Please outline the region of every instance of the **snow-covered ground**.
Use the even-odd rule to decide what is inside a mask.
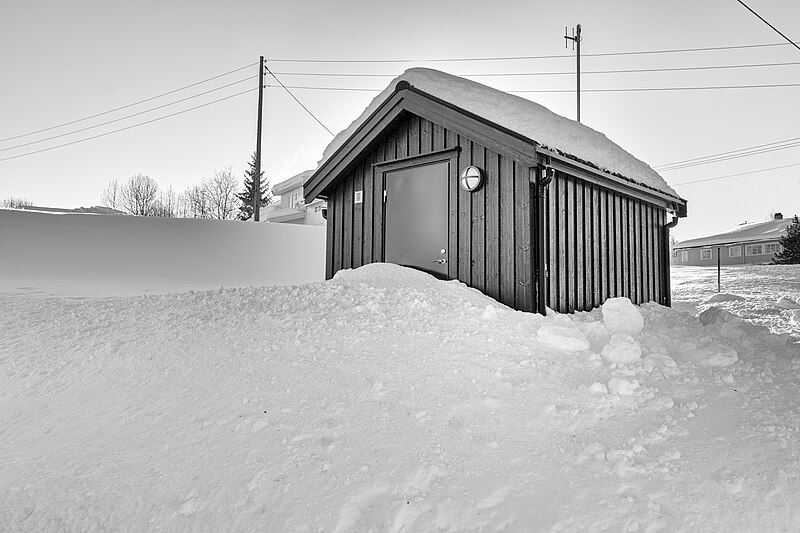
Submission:
[[[557,531],[800,531],[800,354],[793,338],[737,318],[716,306],[699,316],[650,304],[637,308],[620,299],[592,312],[544,317],[513,311],[460,284],[393,265],[369,265],[323,282],[124,297],[79,298],[0,290],[0,530],[19,531]],[[797,280],[796,266],[737,269],[722,290],[745,298],[751,316],[792,292],[787,280]],[[674,283],[677,307],[705,309],[717,286],[708,286],[708,271],[677,270]]]
[[[800,265],[748,265],[742,266],[722,267],[718,276],[717,268],[673,266],[671,271],[672,283],[673,308],[695,314],[712,306],[723,308],[753,323],[769,327],[773,332],[790,334],[800,341],[800,275]]]

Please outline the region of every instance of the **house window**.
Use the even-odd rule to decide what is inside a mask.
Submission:
[[[732,246],[728,248],[729,253],[729,257],[732,258],[741,257],[742,253],[741,246],[737,245],[738,246]]]
[[[702,249],[701,252],[700,256],[701,260],[711,260],[712,258],[712,250],[710,249]]]
[[[303,207],[303,203],[301,193],[294,193],[289,196],[289,200],[288,207],[294,209],[299,209]]]
[[[763,245],[759,244],[755,245],[747,245],[746,248],[746,254],[749,255],[762,255],[764,254],[763,249]]]
[[[764,245],[764,254],[774,254],[779,252],[780,250],[780,245],[777,243],[769,243]]]
[[[682,251],[681,254],[681,262],[688,262],[688,251]]]

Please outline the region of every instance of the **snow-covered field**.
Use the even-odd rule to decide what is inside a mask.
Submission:
[[[718,277],[717,268],[672,266],[672,283],[673,307],[694,314],[711,306],[721,307],[740,316],[753,323],[766,326],[776,333],[788,333],[800,340],[800,265],[749,265],[745,266],[722,267]]]
[[[777,335],[715,307],[699,317],[651,304],[637,308],[617,299],[594,312],[544,317],[513,311],[466,287],[393,265],[370,265],[324,282],[124,297],[80,298],[6,290],[0,296],[0,530],[17,531],[560,531],[800,531],[800,351],[790,335]],[[717,304],[753,317],[782,317],[769,326],[791,328],[792,309],[773,306],[785,294],[796,301],[796,266],[736,269],[723,284],[723,291],[746,299]],[[677,307],[704,310],[716,292],[716,273],[678,269],[673,283]]]

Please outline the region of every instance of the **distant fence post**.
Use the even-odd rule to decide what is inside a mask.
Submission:
[[[717,247],[718,262],[717,260],[718,272],[717,280],[718,282],[718,288],[717,293],[721,292],[721,247]]]

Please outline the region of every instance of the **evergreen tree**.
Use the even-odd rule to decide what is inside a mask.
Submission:
[[[248,220],[253,216],[254,180],[256,173],[256,156],[253,152],[248,169],[245,173],[244,187],[244,191],[235,195],[242,203],[239,208],[239,213],[238,218],[241,220]],[[260,206],[263,207],[271,203],[272,199],[272,195],[269,189],[268,181],[263,177],[264,173],[262,170],[260,182]]]
[[[787,232],[779,241],[783,249],[781,252],[776,253],[772,261],[773,264],[800,264],[800,220],[796,214],[793,218],[792,224],[788,227]]]

